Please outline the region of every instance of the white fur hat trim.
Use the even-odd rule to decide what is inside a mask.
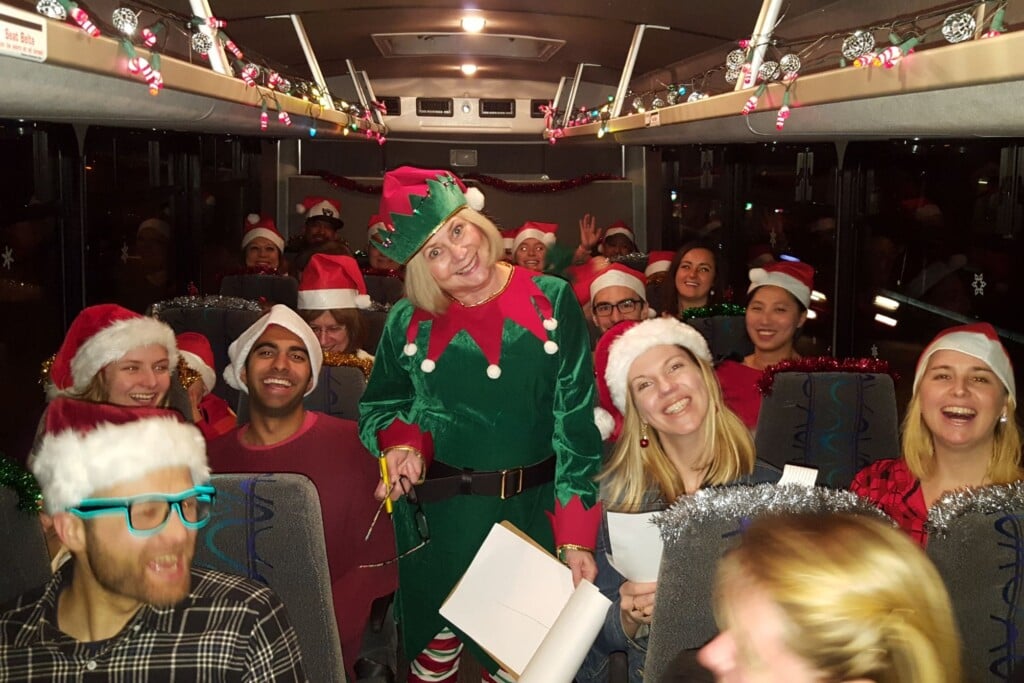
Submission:
[[[166,347],[171,369],[177,365],[178,353],[174,331],[170,326],[159,320],[149,317],[135,317],[117,321],[95,333],[81,345],[71,361],[71,374],[74,381],[70,393],[79,393],[84,391],[97,373],[109,364],[119,359],[131,350],[155,344]]]
[[[912,390],[915,392],[928,364],[928,360],[936,351],[949,350],[957,351],[978,359],[987,364],[1004,385],[1009,395],[1016,401],[1014,372],[1010,360],[1000,344],[980,333],[968,331],[960,331],[942,335],[934,340],[924,351],[917,363]]]
[[[372,304],[370,296],[358,294],[358,289],[342,289],[299,290],[298,294],[297,310],[323,310],[353,308],[368,309]]]
[[[641,279],[621,270],[610,267],[592,281],[590,287],[590,295],[591,303],[599,291],[607,287],[618,286],[629,288],[642,300],[646,300],[646,287]]]
[[[673,318],[660,317],[642,322],[623,332],[619,338],[615,340],[610,348],[605,377],[613,403],[620,412],[625,414],[626,408],[627,377],[629,368],[637,357],[653,347],[663,345],[675,345],[687,349],[697,357],[709,362],[713,359],[706,340],[696,329]]]
[[[268,312],[247,329],[229,346],[228,353],[230,362],[222,373],[227,384],[235,389],[248,393],[248,387],[241,377],[253,345],[270,325],[277,325],[294,333],[302,340],[308,353],[312,372],[312,380],[304,395],[308,396],[315,389],[323,360],[322,349],[317,338],[310,327],[296,312],[284,305],[276,304]]]
[[[284,247],[284,241],[280,234],[265,228],[260,227],[251,229],[245,232],[243,236],[241,247],[243,249],[256,238],[262,237],[273,243],[279,251],[283,251]]]
[[[183,350],[178,351],[188,367],[197,372],[204,382],[207,393],[211,392],[216,385],[216,374],[214,369],[206,364],[199,356],[189,351]]]
[[[152,417],[123,424],[104,423],[85,433],[69,430],[44,436],[39,449],[32,462],[32,470],[42,489],[45,511],[51,514],[67,510],[97,492],[118,484],[139,479],[153,471],[169,467],[182,466],[190,468],[194,485],[209,481],[210,471],[207,463],[205,441],[201,433],[195,426],[183,423],[172,417]]]
[[[528,228],[518,232],[513,240],[513,250],[516,250],[523,241],[530,238],[536,239],[541,242],[547,247],[552,246],[557,240],[556,235],[552,233],[533,228]]]
[[[779,287],[789,292],[806,308],[810,307],[811,290],[806,285],[793,276],[780,272],[769,272],[762,268],[754,268],[749,271],[750,284],[748,288],[748,294],[763,286],[769,285]]]
[[[594,410],[594,421],[600,433],[602,441],[606,441],[610,437],[614,430],[615,426],[615,421],[613,417],[608,411],[598,405]]]

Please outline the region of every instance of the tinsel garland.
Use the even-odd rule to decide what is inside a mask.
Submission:
[[[333,367],[355,367],[360,369],[363,373],[368,380],[374,363],[373,359],[360,357],[356,354],[327,351],[323,353],[323,365]]]
[[[261,312],[262,308],[257,301],[236,297],[216,295],[208,295],[195,297],[183,296],[155,303],[150,306],[148,314],[159,319],[162,312],[166,309],[205,309],[238,310]]]
[[[664,512],[654,515],[654,522],[659,526],[664,543],[677,542],[685,536],[695,534],[700,527],[715,519],[738,519],[785,513],[850,513],[871,515],[895,525],[894,521],[868,500],[850,491],[820,487],[809,487],[797,484],[757,484],[714,487],[699,490],[693,496],[682,496]]]
[[[552,193],[575,189],[597,181],[616,180],[622,180],[621,176],[609,174],[588,174],[563,181],[535,182],[528,183],[507,181],[491,176],[473,173],[461,177],[465,180],[472,180],[486,186],[511,193]],[[379,184],[371,185],[361,183],[350,178],[335,175],[326,171],[321,170],[312,172],[334,188],[367,194],[380,194],[382,190]]]
[[[187,390],[197,381],[201,378],[200,373],[189,366],[183,356],[179,356],[178,364],[177,368],[179,381],[182,387]]]
[[[698,318],[706,318],[718,316],[744,316],[746,309],[744,305],[728,303],[720,303],[702,307],[689,308],[685,310],[679,315],[679,319],[684,322]]]
[[[55,353],[50,356],[41,362],[40,371],[38,382],[44,389],[51,383],[50,374],[52,366],[55,361]]]
[[[960,489],[946,492],[929,508],[926,529],[929,536],[944,537],[949,531],[951,526],[958,518],[970,513],[990,514],[1006,511],[1024,511],[1024,482],[1017,481],[1012,483]]]
[[[39,486],[34,476],[20,465],[12,460],[0,454],[0,486],[14,490],[18,497],[17,509],[31,513],[38,513],[41,509],[42,494]]]
[[[783,372],[842,372],[872,374],[889,374],[894,380],[898,379],[898,374],[892,370],[888,361],[874,358],[852,358],[838,359],[826,356],[804,358],[795,360],[785,360],[765,368],[756,385],[759,392],[763,397],[770,396],[776,374]]]
[[[620,256],[610,257],[608,260],[613,263],[617,263],[643,274],[648,264],[649,255],[639,252],[632,252]]]

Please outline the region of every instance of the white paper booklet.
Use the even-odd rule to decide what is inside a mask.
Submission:
[[[611,552],[608,557],[610,563],[626,579],[637,582],[653,582],[657,580],[662,554],[663,544],[659,529],[652,520],[658,512],[638,513],[626,513],[606,512]]]
[[[466,572],[441,607],[440,614],[464,631],[508,671],[516,675],[521,683],[571,683],[593,641],[600,630],[611,603],[593,584],[584,580],[574,590],[570,570],[511,524],[506,522],[494,525]]]

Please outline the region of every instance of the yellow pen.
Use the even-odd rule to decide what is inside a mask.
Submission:
[[[388,514],[391,514],[393,510],[393,502],[390,497],[391,491],[391,485],[386,457],[383,453],[379,458],[380,468],[382,481],[385,483],[385,509]]]

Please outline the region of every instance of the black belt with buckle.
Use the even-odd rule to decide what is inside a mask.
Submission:
[[[436,461],[430,465],[425,482],[416,486],[416,495],[421,502],[435,502],[459,495],[471,495],[494,496],[504,500],[515,496],[531,488],[553,481],[555,472],[555,457],[553,456],[543,461],[524,467],[492,471],[479,471],[457,468]]]

